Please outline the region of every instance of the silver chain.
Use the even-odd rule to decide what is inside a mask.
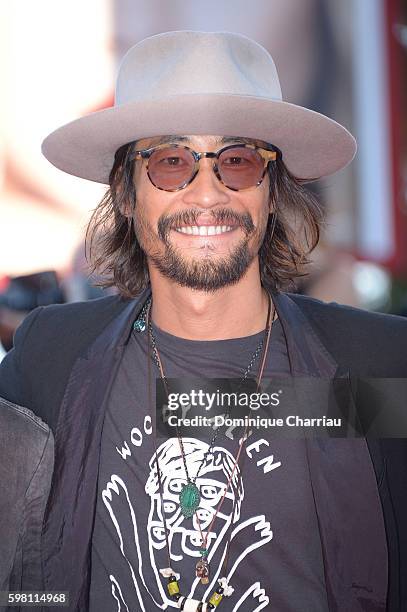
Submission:
[[[183,444],[182,437],[178,436],[181,448],[181,453],[188,482],[194,483],[198,477],[203,466],[206,462],[208,458],[212,453],[213,446],[216,440],[220,428],[216,428],[208,449],[205,453],[195,476],[191,479],[189,476]],[[150,316],[148,327],[149,338],[150,338],[153,351],[153,355],[154,361],[159,371],[165,385],[168,390],[168,381],[164,373],[161,375],[160,360],[158,354],[156,338],[152,327],[151,318]],[[247,378],[262,349],[264,342],[264,336],[260,341],[252,356],[248,365],[240,381],[240,387]],[[134,324],[134,329],[141,331],[145,330],[146,315],[152,299],[150,297],[144,306],[138,319],[137,318],[138,327]],[[230,415],[231,405],[226,415],[227,419]],[[176,427],[177,435],[178,435],[178,430]]]

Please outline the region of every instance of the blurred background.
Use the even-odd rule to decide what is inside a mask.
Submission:
[[[107,294],[93,285],[87,271],[84,250],[84,235],[89,216],[103,195],[106,187],[70,176],[52,167],[39,152],[43,138],[57,127],[80,116],[112,105],[118,64],[127,49],[148,35],[179,29],[236,31],[255,39],[269,50],[277,65],[284,99],[326,114],[343,124],[357,137],[359,149],[356,158],[348,168],[312,186],[325,208],[327,221],[307,279],[298,285],[297,291],[325,300],[396,314],[407,315],[407,139],[406,124],[407,38],[407,0],[209,0],[199,3],[186,0],[39,0],[16,0],[0,3],[0,60],[2,71],[3,93],[0,99],[0,341],[0,355],[11,347],[14,330],[25,315],[37,305],[89,299]]]

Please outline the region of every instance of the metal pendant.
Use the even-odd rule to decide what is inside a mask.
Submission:
[[[148,308],[150,304],[151,300],[151,297],[145,304],[142,309],[138,317],[133,324],[133,328],[135,332],[140,333],[145,331],[147,326],[146,323],[146,319]]]
[[[192,481],[183,486],[179,496],[181,510],[185,518],[189,518],[192,517],[199,505],[200,501],[200,495],[199,491],[197,487]]]
[[[139,318],[134,322],[133,327],[134,331],[139,332],[137,333],[144,332],[146,328],[146,321],[141,318]]]
[[[209,574],[210,572],[209,567],[209,563],[205,556],[204,558],[199,559],[197,563],[196,564],[196,576],[200,578],[201,584],[208,584],[209,580]]]

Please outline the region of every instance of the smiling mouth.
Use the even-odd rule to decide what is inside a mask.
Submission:
[[[211,236],[223,234],[234,230],[236,226],[226,226],[228,225],[220,226],[221,225],[214,226],[202,225],[198,226],[181,226],[173,229],[177,232],[190,235],[203,236]]]

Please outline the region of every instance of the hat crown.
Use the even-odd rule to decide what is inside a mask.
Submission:
[[[356,153],[356,141],[344,127],[327,117],[311,110],[283,100],[278,75],[273,59],[262,46],[243,35],[229,32],[176,31],[156,35],[143,40],[129,50],[120,64],[116,84],[114,106],[87,115],[62,126],[47,136],[42,145],[43,154],[57,167],[77,176],[108,184],[116,153],[123,145],[140,139],[171,134],[237,136],[266,141],[278,147],[282,151],[284,164],[294,176],[307,180],[329,175],[348,164]]]
[[[261,45],[242,35],[228,32],[213,32],[179,31],[160,34],[147,38],[130,48],[120,64],[115,91],[115,106],[139,100],[153,100],[177,95],[198,94],[214,94],[243,95],[282,100],[281,88],[276,68],[272,57]]]

